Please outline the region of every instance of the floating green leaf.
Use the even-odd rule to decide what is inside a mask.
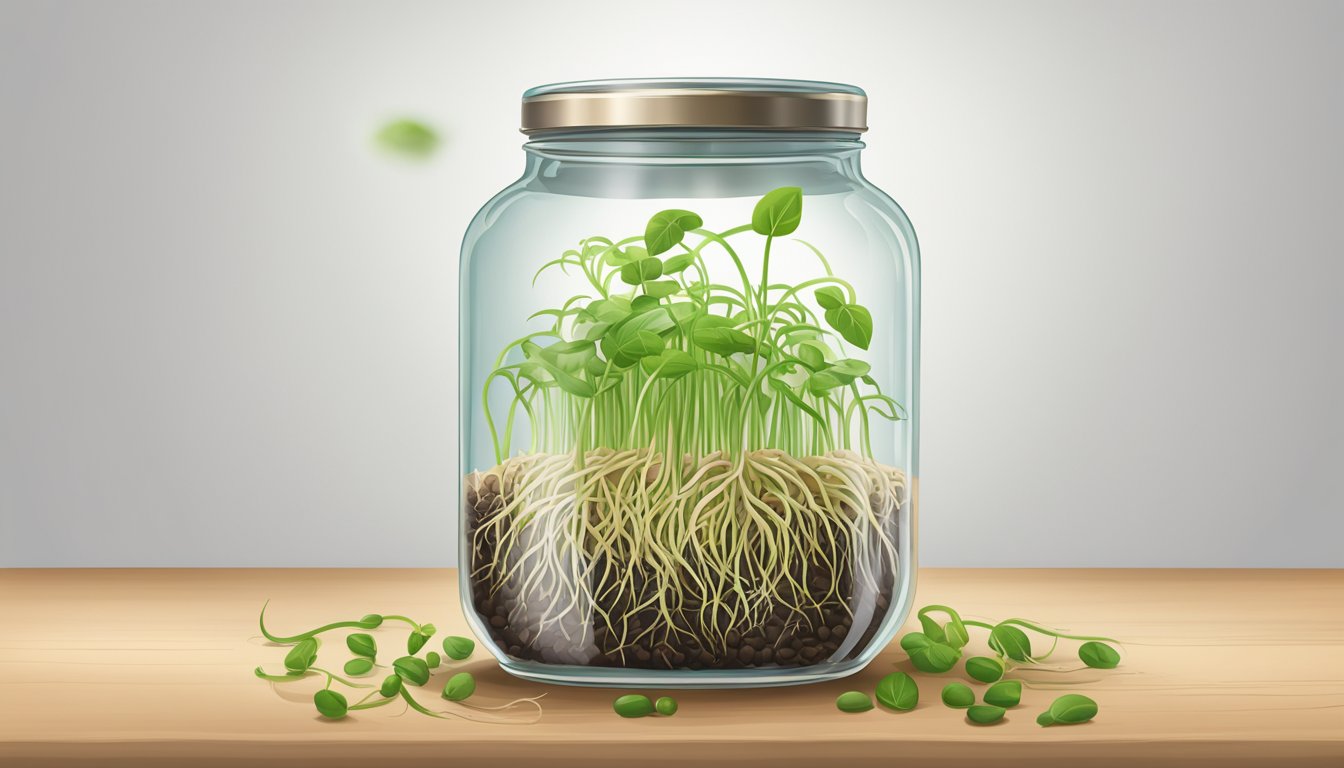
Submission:
[[[836,700],[836,705],[838,709],[844,712],[854,713],[861,712],[873,709],[873,704],[867,694],[857,691],[848,691],[840,695]]]
[[[967,708],[967,717],[972,723],[984,725],[985,724],[991,724],[1002,720],[1005,715],[1005,710],[1001,707],[989,705],[976,705]]]
[[[393,670],[404,682],[419,686],[428,682],[430,675],[428,667],[424,660],[413,656],[405,656],[393,661]]]
[[[941,695],[942,700],[945,705],[952,708],[966,708],[972,706],[975,702],[975,694],[969,687],[961,683],[950,683],[943,688]]]
[[[1085,696],[1078,694],[1066,694],[1056,699],[1045,713],[1038,717],[1037,722],[1042,725],[1053,725],[1058,724],[1067,725],[1083,723],[1091,720],[1098,713],[1098,707],[1095,701]],[[1042,718],[1046,718],[1047,722],[1042,722]]]
[[[921,671],[931,673],[940,673],[949,671],[960,657],[960,651],[945,644],[933,641],[923,634],[911,632],[904,636],[900,642],[902,648],[906,651],[915,667]]]
[[[802,211],[802,190],[798,187],[782,187],[771,191],[761,198],[754,208],[752,219],[752,228],[758,234],[775,237],[793,233],[799,225]]]
[[[364,633],[355,633],[347,636],[346,640],[347,646],[351,652],[359,656],[367,657],[371,659],[376,657],[377,648],[375,639],[371,635]]]
[[[645,242],[649,253],[655,256],[667,251],[682,242],[687,231],[701,227],[703,222],[700,216],[692,212],[678,209],[668,209],[655,214],[648,222],[645,232]]]
[[[322,716],[329,719],[341,719],[347,715],[348,707],[347,699],[339,692],[328,689],[318,690],[314,695],[314,703],[317,709]]]
[[[913,710],[917,705],[919,694],[918,686],[912,677],[906,673],[897,671],[884,677],[877,683],[876,694],[877,701],[887,708],[903,711]]]
[[[1094,641],[1082,643],[1077,654],[1086,666],[1099,669],[1114,669],[1120,662],[1120,655],[1115,649],[1105,643]]]
[[[966,674],[979,682],[992,683],[1002,678],[1005,670],[1004,664],[996,658],[979,656],[968,658],[965,664]]]
[[[655,711],[654,705],[647,696],[636,694],[619,696],[613,703],[613,708],[617,715],[627,718],[635,718],[647,716]]]
[[[442,643],[445,655],[449,658],[455,660],[464,660],[470,657],[474,651],[475,643],[472,639],[460,636],[448,636],[444,638]]]
[[[439,137],[433,129],[424,123],[411,119],[398,119],[387,123],[378,130],[375,137],[377,141],[384,149],[409,157],[423,158],[433,154],[439,144]]]
[[[461,701],[470,697],[475,692],[476,684],[473,674],[466,672],[461,672],[450,677],[443,690],[442,697],[451,701]]]

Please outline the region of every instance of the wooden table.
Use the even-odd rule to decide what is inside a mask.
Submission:
[[[480,704],[545,693],[543,720],[527,726],[436,720],[391,705],[334,723],[318,719],[310,701],[317,679],[275,686],[252,676],[257,664],[279,671],[284,652],[257,636],[257,610],[268,597],[273,628],[291,632],[365,612],[402,613],[436,623],[441,633],[465,633],[453,570],[0,570],[0,765],[214,766],[252,759],[263,764],[341,766],[399,765],[402,758],[456,766],[650,766],[698,764],[752,766],[897,766],[916,758],[930,765],[1136,765],[1344,765],[1344,571],[1082,570],[923,570],[920,575],[917,605],[945,602],[979,618],[1024,617],[1125,640],[1123,665],[1116,670],[1026,674],[1025,679],[1050,690],[1028,688],[1019,707],[997,726],[975,727],[939,702],[940,686],[960,675],[920,676],[921,702],[914,712],[840,713],[832,702],[845,689],[872,690],[878,678],[909,663],[895,643],[858,676],[832,683],[785,689],[677,692],[681,710],[674,718],[619,719],[611,712],[612,690],[545,687],[505,675],[482,650],[459,666],[476,674]],[[1087,693],[1099,702],[1101,712],[1091,724],[1041,729],[1033,719],[1057,694],[1056,687]],[[338,649],[332,667],[347,658],[338,632],[325,647]],[[385,646],[405,637],[389,630]]]

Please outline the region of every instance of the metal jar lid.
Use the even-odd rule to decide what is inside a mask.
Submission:
[[[793,80],[708,78],[704,79],[634,79],[570,82],[529,89],[522,98],[522,129],[523,134],[602,129],[682,128],[858,132],[866,131],[866,93],[857,87],[835,83]]]

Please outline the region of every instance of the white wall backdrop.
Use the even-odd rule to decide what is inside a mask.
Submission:
[[[1199,2],[679,2],[671,19],[637,2],[0,2],[0,565],[423,566],[452,564],[456,547],[456,247],[474,209],[521,171],[517,97],[530,84],[594,77],[684,75],[783,76],[856,82],[871,94],[866,173],[908,209],[924,251],[922,563],[937,566],[1344,566],[1344,226],[1344,57],[1344,4]],[[417,114],[444,128],[446,147],[426,165],[394,161],[371,150],[369,136],[383,119]]]

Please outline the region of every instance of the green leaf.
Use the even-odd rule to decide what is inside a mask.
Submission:
[[[1085,696],[1077,694],[1066,694],[1056,699],[1051,705],[1047,712],[1038,717],[1037,722],[1042,725],[1062,724],[1066,725],[1083,723],[1091,720],[1098,713],[1098,707],[1095,701]],[[1043,717],[1047,722],[1042,722]]]
[[[433,129],[421,122],[410,119],[399,119],[387,123],[379,129],[375,137],[377,142],[386,150],[409,157],[423,158],[433,154],[439,144],[439,137]]]
[[[808,378],[806,384],[807,388],[812,394],[822,396],[834,389],[845,386],[845,382],[840,378],[826,371],[822,371],[811,374]]]
[[[452,676],[446,683],[441,696],[449,701],[462,701],[470,697],[475,692],[476,684],[473,674],[466,672],[462,672]]]
[[[827,323],[834,329],[847,341],[862,349],[868,349],[871,340],[873,327],[871,315],[867,309],[857,304],[846,304],[839,307],[826,310],[824,317]]]
[[[309,637],[298,642],[287,654],[284,659],[284,667],[293,672],[304,672],[315,663],[319,642],[317,638]]]
[[[383,621],[383,617],[378,614],[367,614],[359,620],[360,627],[368,629],[375,628],[381,625]]]
[[[444,638],[442,643],[445,655],[449,658],[455,660],[464,660],[471,656],[474,651],[475,643],[472,639],[459,636],[448,636]]]
[[[1028,661],[1031,656],[1031,648],[1029,639],[1023,631],[1015,626],[1004,624],[998,624],[991,632],[988,643],[991,649],[1016,661]]]
[[[755,206],[752,217],[752,228],[756,233],[767,236],[782,236],[790,234],[796,230],[800,223],[802,208],[802,190],[798,187],[782,187],[771,191],[761,198]]]
[[[674,380],[692,372],[699,367],[698,363],[687,353],[681,350],[669,349],[658,355],[641,358],[641,365],[645,371],[651,375],[657,372],[660,378]]]
[[[653,298],[658,299],[664,298],[678,293],[681,289],[680,285],[674,280],[658,280],[643,283],[643,289],[646,295]]]
[[[836,705],[838,709],[844,712],[853,713],[863,712],[873,709],[873,703],[866,694],[858,691],[848,691],[840,695],[836,700]]]
[[[827,367],[826,372],[848,378],[848,383],[859,377],[866,375],[871,369],[869,364],[860,360],[848,359],[841,359]],[[960,626],[958,631],[964,635],[964,626]]]
[[[1003,719],[1005,712],[1003,708],[990,705],[978,705],[970,707],[967,711],[967,717],[971,722],[982,725],[995,723]]]
[[[441,655],[436,652],[430,651],[427,652],[425,657],[427,665],[431,670],[438,667],[442,661]]]
[[[922,633],[927,637],[935,642],[946,643],[946,634],[942,625],[937,622],[934,618],[921,612],[918,617],[922,627]]]
[[[593,341],[584,339],[557,343],[541,349],[537,353],[543,362],[548,362],[565,371],[571,373],[584,370],[588,361],[596,357],[596,349]]]
[[[965,667],[968,676],[980,682],[991,683],[1001,679],[1005,669],[1003,663],[995,658],[978,656],[967,659]]]
[[[408,653],[413,654],[417,653],[425,644],[430,636],[418,630],[411,632],[408,637],[407,644]],[[553,365],[547,365],[546,368],[553,375],[557,373],[565,374]]]
[[[827,286],[817,290],[814,295],[819,305],[824,309],[835,309],[843,306],[846,302],[846,295],[843,290],[836,286]]]
[[[1099,669],[1114,669],[1120,662],[1120,655],[1115,649],[1104,643],[1096,641],[1090,641],[1082,644],[1078,652],[1080,658],[1086,666]]]
[[[631,302],[631,309],[633,314],[638,314],[656,309],[660,303],[658,298],[650,295],[641,295],[634,298]]]
[[[644,357],[660,354],[664,347],[664,341],[658,334],[649,331],[634,329],[630,326],[623,326],[613,335],[604,340],[604,351],[608,351],[617,364],[624,366],[632,365]]]
[[[394,673],[404,681],[418,686],[423,685],[429,680],[430,675],[428,667],[424,660],[414,656],[404,656],[393,662]]]
[[[366,674],[372,670],[374,665],[372,659],[361,656],[346,662],[343,668],[346,674],[350,676],[360,676]]]
[[[708,325],[704,321],[710,319],[706,317],[696,324],[691,333],[691,340],[698,347],[719,355],[726,356],[737,353],[745,353],[755,351],[756,343],[752,337],[741,331],[727,327]]]
[[[613,247],[604,254],[602,261],[606,264],[613,267],[620,267],[634,260],[633,255],[627,252]],[[647,252],[643,249],[639,249],[640,254],[640,258],[647,257]]]
[[[395,696],[400,692],[402,685],[402,678],[397,674],[391,674],[384,679],[380,687],[380,695],[386,698],[390,698]]]
[[[636,694],[629,694],[618,697],[613,703],[613,710],[622,717],[629,718],[645,717],[655,711],[654,705],[647,696]]]
[[[377,649],[376,642],[371,635],[364,633],[356,633],[347,636],[346,640],[347,646],[351,652],[357,655],[372,658],[376,657],[376,653]]]
[[[814,342],[802,342],[797,349],[797,355],[799,359],[805,366],[813,371],[818,371],[825,366],[825,356],[822,350]]]
[[[317,709],[322,716],[329,719],[341,719],[347,715],[348,703],[344,695],[336,691],[328,689],[318,690],[314,695],[314,703]]]
[[[1022,683],[1017,680],[1004,680],[995,683],[987,688],[984,694],[984,703],[1004,708],[1016,707],[1021,701]]]
[[[548,361],[542,363],[545,369],[553,378],[557,386],[570,394],[589,399],[595,395],[595,389],[591,383]],[[408,640],[408,650],[412,653],[417,652],[427,640],[429,636],[418,632],[413,632]]]
[[[592,315],[596,320],[606,323],[615,323],[620,321],[630,314],[632,307],[631,301],[623,297],[613,297],[606,299],[600,299],[589,304],[585,307],[585,311]]]
[[[679,209],[668,209],[655,214],[648,222],[645,233],[645,242],[650,254],[655,256],[669,250],[683,240],[686,232],[701,227],[703,222],[700,216],[692,212]]]
[[[694,264],[695,256],[692,252],[687,252],[670,257],[663,262],[663,275],[680,273]]]
[[[946,644],[957,649],[963,648],[969,641],[969,635],[963,622],[953,620],[945,626],[946,640]]]
[[[647,258],[624,265],[620,271],[621,280],[630,285],[639,285],[645,282],[657,279],[663,274],[662,263],[658,258]]]
[[[886,707],[897,710],[906,711],[913,710],[917,705],[919,694],[917,684],[911,676],[903,672],[895,672],[882,678],[878,683],[876,689],[876,695],[877,701]]]
[[[1048,710],[1039,714],[1036,719],[1037,724],[1044,727],[1053,725],[1056,723]]]
[[[940,673],[949,671],[960,657],[960,651],[943,643],[935,642],[923,634],[911,632],[904,636],[900,642],[902,648],[906,651],[915,667],[921,671],[931,673]]]
[[[961,683],[950,683],[943,688],[941,695],[943,703],[950,708],[967,708],[975,704],[975,695],[971,688]]]

